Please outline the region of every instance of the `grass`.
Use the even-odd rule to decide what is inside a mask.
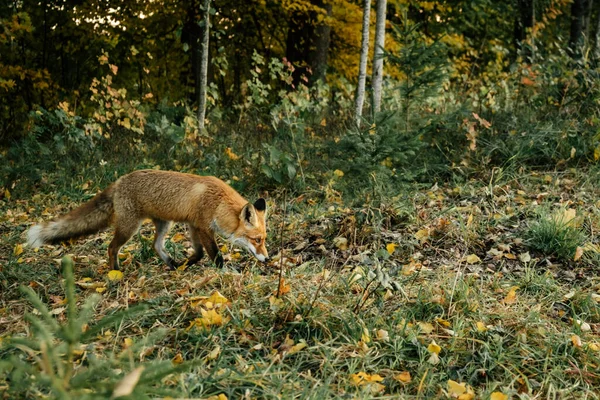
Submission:
[[[57,215],[78,204],[66,195],[83,188],[56,181],[54,186],[69,188],[69,192],[0,200],[0,360],[13,356],[31,364],[35,358],[7,345],[16,339],[33,337],[24,315],[32,309],[18,288],[27,285],[46,303],[59,323],[67,321],[64,280],[58,262],[63,255],[72,254],[75,264],[76,299],[79,305],[98,292],[84,283],[84,277],[104,288],[88,327],[94,327],[101,319],[143,303],[147,308],[99,331],[85,348],[85,356],[71,361],[75,377],[90,369],[90,359],[111,359],[112,355],[125,355],[126,365],[98,384],[106,388],[139,365],[147,366],[139,385],[165,389],[179,397],[207,398],[222,394],[230,398],[434,398],[458,396],[449,379],[483,399],[498,391],[514,398],[598,398],[600,354],[600,295],[598,269],[590,256],[577,260],[540,246],[574,248],[569,235],[550,236],[536,210],[562,200],[562,206],[579,203],[578,216],[590,219],[590,230],[595,231],[593,212],[599,191],[587,175],[571,172],[559,174],[522,173],[494,183],[489,179],[433,185],[426,189],[415,188],[400,199],[382,198],[376,205],[350,207],[320,199],[317,191],[295,202],[283,219],[282,197],[274,196],[269,221],[269,249],[275,261],[265,268],[235,248],[228,248],[225,269],[216,269],[205,259],[198,266],[168,272],[151,248],[151,226],[147,226],[122,249],[123,278],[112,282],[108,277],[106,247],[111,235],[107,231],[66,245],[45,246],[37,251],[21,246],[25,229],[34,222]],[[27,388],[18,388],[13,374],[0,374],[0,394],[33,398],[49,393],[41,380]],[[218,290],[229,302],[216,311],[226,322],[202,328],[203,313],[210,309],[205,300]],[[176,240],[166,248],[181,259],[189,245],[183,226],[176,226],[170,236]],[[148,362],[187,367],[160,377]],[[398,286],[397,290],[382,288],[376,265]],[[285,294],[276,298],[280,262],[284,264]],[[339,236],[347,238],[348,249],[335,244]],[[398,244],[391,255],[386,247],[389,243]],[[283,260],[279,247],[283,223]],[[567,189],[575,183],[577,191]]]

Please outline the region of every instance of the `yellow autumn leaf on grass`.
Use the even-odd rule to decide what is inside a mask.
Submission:
[[[226,253],[228,252],[228,248],[226,244],[222,244],[224,245],[220,248],[221,253]]]
[[[582,256],[584,252],[584,250],[583,248],[578,246],[576,249],[575,255],[574,256],[573,261],[578,261]]]
[[[412,379],[410,373],[411,372],[405,371],[402,372],[394,376],[394,380],[395,380],[402,383],[410,383]]]
[[[430,232],[429,229],[425,228],[420,230],[415,233],[415,238],[420,241],[421,245],[422,244],[428,240],[430,236]]]
[[[231,160],[235,161],[239,159],[241,157],[234,153],[230,147],[228,147],[225,149],[225,153]]]
[[[23,248],[22,244],[18,244],[14,246],[13,253],[16,256],[18,256],[23,253]]]
[[[427,349],[428,349],[429,352],[435,354],[439,354],[441,350],[441,347],[433,340],[429,345]]]
[[[123,274],[121,271],[117,270],[112,270],[108,272],[107,276],[110,281],[118,281],[122,279],[123,278]]]
[[[336,177],[340,178],[344,176],[344,172],[338,169],[335,169],[333,173]]]
[[[334,246],[341,250],[347,250],[348,248],[348,242],[346,238],[344,237],[337,237],[333,239],[333,242]]]
[[[503,301],[505,305],[506,304],[514,304],[516,301],[516,290],[520,289],[519,288],[518,286],[512,286]]]
[[[456,398],[460,400],[472,400],[475,396],[473,390],[465,383],[460,383],[449,379],[447,383],[448,387],[448,393],[452,398]]]
[[[573,345],[573,346],[578,348],[582,347],[582,343],[581,338],[577,335],[572,335],[571,337],[571,341]]]
[[[476,255],[475,254],[471,254],[466,257],[466,261],[468,264],[472,264],[481,263],[481,259]]]
[[[481,333],[487,331],[487,327],[486,326],[483,322],[479,321],[477,322],[476,323],[476,327],[477,331]]]
[[[212,360],[214,360],[218,357],[221,352],[221,347],[218,345],[208,354],[207,359]]]
[[[181,233],[177,233],[170,238],[171,242],[177,243],[182,241],[186,239],[186,236],[183,234]]]
[[[369,374],[364,372],[360,372],[355,374],[351,374],[350,377],[351,382],[356,386],[365,386],[369,388],[371,393],[374,394],[379,393],[385,390],[385,386],[380,383],[385,379],[377,374]]]
[[[181,353],[177,353],[173,358],[172,360],[171,360],[173,364],[178,365],[184,362],[184,360]]]
[[[501,392],[493,392],[490,396],[490,400],[508,400],[508,395],[504,394]]]
[[[216,307],[229,303],[229,300],[221,294],[220,293],[219,291],[215,290],[207,300],[206,303],[207,307],[210,308]],[[210,301],[210,305],[208,304]]]
[[[397,246],[398,245],[394,243],[390,243],[386,245],[386,249],[389,254],[392,255],[394,252]]]
[[[220,394],[217,396],[211,396],[205,399],[208,400],[228,400],[228,397],[224,394]]]
[[[308,346],[304,339],[301,339],[299,343],[292,346],[288,352],[289,356],[290,355],[297,353]]]
[[[427,334],[431,333],[434,329],[434,327],[431,323],[427,322],[417,322],[417,324],[419,328],[423,333]]]
[[[133,340],[130,338],[124,338],[123,342],[123,346],[124,348],[128,348],[132,346],[133,344]]]
[[[7,189],[6,188],[4,194],[6,199],[9,200],[10,200],[11,196],[11,194],[9,190]]]

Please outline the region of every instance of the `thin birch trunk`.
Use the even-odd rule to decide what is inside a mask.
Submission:
[[[209,47],[209,36],[210,26],[209,22],[210,8],[210,0],[204,0],[204,26],[202,48],[202,56],[200,68],[200,76],[201,82],[198,101],[198,114],[199,132],[201,133],[204,129],[204,123],[206,108],[207,78]]]
[[[387,0],[377,0],[376,15],[376,29],[374,51],[372,81],[373,109],[373,116],[381,110],[382,85],[383,71],[383,56],[385,41],[386,9]]]
[[[364,102],[366,79],[367,67],[367,63],[369,44],[369,34],[370,16],[371,0],[365,0],[364,4],[363,13],[362,38],[359,71],[358,84],[356,92],[355,103],[356,122],[359,127],[362,114],[362,110]]]

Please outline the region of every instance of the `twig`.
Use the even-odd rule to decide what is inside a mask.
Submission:
[[[283,235],[285,224],[287,213],[287,188],[284,192],[284,211],[283,218],[281,223],[280,240],[280,261],[279,278],[277,294],[277,298],[281,297],[282,291],[283,270],[284,266],[283,263],[284,256],[283,258],[284,253],[283,244]]]

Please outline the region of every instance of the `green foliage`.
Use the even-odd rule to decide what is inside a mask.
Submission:
[[[180,365],[174,368],[169,361],[136,363],[134,354],[162,339],[167,333],[161,330],[148,334],[145,339],[132,345],[119,354],[108,353],[98,356],[93,344],[98,334],[137,314],[148,311],[148,307],[141,305],[111,315],[94,322],[94,310],[101,297],[96,294],[88,297],[78,310],[72,259],[64,256],[62,263],[65,285],[66,320],[60,323],[31,287],[22,287],[21,291],[35,309],[35,313],[24,316],[31,326],[32,338],[11,337],[0,351],[3,356],[0,362],[0,372],[10,384],[5,394],[15,398],[33,398],[50,395],[55,398],[68,399],[89,399],[115,396],[119,387],[128,387],[124,394],[142,398],[166,395],[169,391],[164,389],[159,379],[190,366]]]
[[[563,261],[567,261],[572,260],[578,247],[584,246],[586,235],[577,227],[577,223],[575,217],[566,212],[558,212],[551,215],[547,212],[541,212],[538,216],[536,221],[531,223],[526,233],[527,242],[530,248],[540,252],[546,256],[554,256]]]

